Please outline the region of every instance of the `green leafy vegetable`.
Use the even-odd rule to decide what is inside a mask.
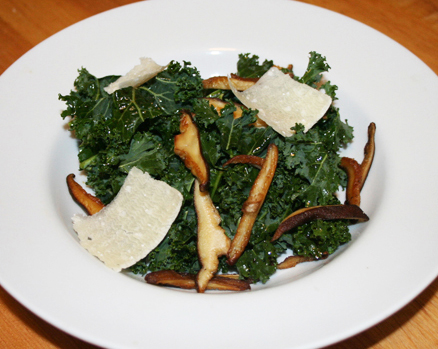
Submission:
[[[79,167],[87,171],[87,183],[104,203],[109,203],[119,191],[129,170],[134,166],[173,186],[183,194],[184,200],[180,213],[162,243],[144,259],[131,268],[132,272],[144,274],[149,271],[172,269],[179,272],[196,273],[200,267],[197,255],[197,222],[193,202],[193,176],[173,150],[173,139],[179,132],[179,114],[182,109],[191,110],[200,133],[203,154],[210,168],[210,194],[222,218],[222,225],[230,239],[234,236],[241,214],[241,210],[259,170],[251,166],[242,164],[221,166],[232,157],[241,154],[265,156],[269,143],[275,143],[279,150],[279,160],[272,184],[254,226],[250,241],[244,253],[233,268],[243,277],[265,283],[276,270],[277,258],[290,248],[296,254],[320,258],[326,252],[331,253],[351,239],[347,221],[320,221],[308,223],[293,230],[274,242],[270,242],[273,233],[284,218],[297,209],[309,206],[340,203],[334,194],[339,188],[346,186],[346,175],[339,167],[339,150],[353,139],[352,128],[340,119],[339,110],[332,105],[325,116],[305,134],[303,125],[295,125],[296,134],[285,139],[270,127],[258,128],[252,125],[256,120],[257,110],[244,110],[241,118],[234,119],[235,106],[230,102],[219,114],[203,97],[212,91],[203,91],[199,72],[187,62],[171,62],[165,70],[146,83],[136,88],[127,87],[108,95],[103,88],[119,77],[110,76],[99,79],[90,74],[86,69],[80,69],[71,94],[58,96],[67,105],[61,117],[71,116],[70,127],[79,141]],[[337,87],[329,82],[321,83],[321,75],[330,68],[321,55],[311,51],[308,67],[303,77],[296,79],[313,87],[321,87],[335,100]],[[243,77],[261,77],[273,64],[272,60],[259,63],[259,56],[241,53],[237,65],[237,74]],[[221,96],[227,101],[236,100],[228,91],[214,91],[215,96]],[[231,269],[222,258],[220,264],[221,271],[226,272]]]
[[[326,58],[317,53],[313,51],[310,54],[309,63],[306,71],[302,77],[297,80],[308,85],[312,87],[317,88],[317,84],[321,81],[322,76],[321,74],[328,71],[330,67],[326,62]]]
[[[259,78],[265,73],[274,65],[272,60],[266,60],[261,64],[259,64],[259,57],[256,55],[251,55],[248,53],[244,54],[240,54],[239,59],[237,65],[237,73],[240,77],[249,78]]]
[[[140,169],[144,172],[147,172],[153,176],[157,176],[161,175],[167,163],[166,158],[172,155],[169,150],[164,148],[159,137],[148,132],[143,133],[138,133],[133,136],[128,154],[123,154],[119,156],[120,163],[119,164],[119,168],[126,173],[130,171],[132,167],[136,167]]]
[[[167,168],[173,155],[173,137],[179,130],[179,109],[193,109],[195,99],[203,96],[202,81],[199,72],[188,63],[171,62],[166,70],[162,72],[155,78],[137,88],[130,87],[115,91],[111,96],[102,89],[119,77],[114,76],[97,79],[85,69],[81,69],[75,83],[76,90],[65,96],[59,95],[60,99],[66,102],[68,108],[60,115],[64,118],[71,115],[70,128],[79,140],[79,155],[80,169],[87,169],[87,183],[104,203],[109,203],[118,192],[129,169],[134,165],[144,170],[148,169],[155,175],[160,175],[163,169]],[[160,151],[152,148],[160,147]],[[157,164],[151,164],[155,159]]]

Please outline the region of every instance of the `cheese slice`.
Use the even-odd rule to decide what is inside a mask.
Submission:
[[[126,75],[122,76],[115,81],[103,89],[109,94],[111,94],[115,91],[127,87],[137,87],[141,85],[154,77],[159,73],[164,70],[167,66],[163,66],[159,65],[154,61],[150,58],[140,58],[140,64],[135,66],[129,71]]]
[[[73,228],[78,234],[80,244],[109,267],[116,271],[129,267],[142,259],[160,243],[167,233],[179,212],[184,198],[181,193],[164,182],[153,179],[148,173],[144,173],[134,166],[130,171],[120,191],[111,203],[92,216],[77,215],[73,216]]]
[[[259,110],[258,117],[264,121],[276,131],[287,138],[295,133],[290,129],[298,123],[303,124],[306,132],[324,115],[331,104],[333,100],[328,95],[305,84],[297,82],[288,75],[283,73],[277,67],[272,67],[251,87],[242,92],[237,91],[230,78],[229,83],[233,92],[246,107]]]

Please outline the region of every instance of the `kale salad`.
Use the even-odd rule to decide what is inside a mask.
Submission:
[[[303,124],[293,126],[294,134],[285,138],[269,126],[254,127],[258,111],[242,107],[242,117],[233,117],[238,100],[230,90],[204,88],[200,72],[188,62],[172,61],[162,72],[138,87],[126,87],[109,94],[103,89],[120,76],[95,77],[83,67],[74,83],[75,89],[66,95],[59,95],[59,99],[65,102],[67,108],[61,113],[62,118],[71,117],[68,125],[79,142],[79,169],[87,174],[87,184],[104,204],[109,204],[120,190],[128,173],[134,166],[180,191],[184,197],[180,212],[162,242],[142,260],[129,268],[131,272],[142,275],[159,270],[171,270],[181,273],[197,273],[201,267],[197,251],[197,220],[193,199],[194,176],[174,150],[174,137],[180,133],[180,114],[182,110],[190,112],[199,131],[202,154],[209,167],[210,175],[209,194],[221,217],[221,225],[228,237],[232,240],[242,214],[242,207],[260,170],[250,164],[243,163],[224,167],[224,163],[238,154],[265,157],[269,144],[275,144],[278,149],[278,164],[268,192],[253,227],[249,242],[235,265],[229,266],[222,256],[219,261],[219,273],[238,273],[240,278],[265,283],[276,272],[278,262],[287,251],[317,260],[336,251],[338,247],[350,241],[349,220],[344,219],[326,220],[313,220],[292,229],[274,241],[270,241],[278,226],[288,216],[301,208],[341,204],[335,193],[347,186],[347,173],[340,166],[340,152],[353,138],[353,128],[340,118],[339,110],[333,103],[319,121],[305,133]],[[297,81],[317,89],[323,89],[335,102],[337,86],[322,80],[322,74],[330,69],[323,55],[311,51],[306,72],[300,77],[293,75],[292,66],[280,69]],[[258,56],[250,54],[239,54],[235,73],[237,77],[258,79],[275,64],[270,60],[260,61]],[[220,112],[210,105],[207,98],[218,98],[226,103]]]

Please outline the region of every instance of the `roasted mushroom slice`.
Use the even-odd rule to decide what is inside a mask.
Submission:
[[[225,231],[220,225],[221,219],[212,201],[208,192],[201,192],[198,180],[195,180],[194,195],[194,203],[198,221],[197,234],[197,242],[198,254],[201,265],[201,269],[198,273],[196,279],[198,292],[203,293],[209,282],[217,271],[219,263],[218,257],[224,255],[228,252],[230,245],[230,239],[226,236]]]
[[[228,103],[218,98],[206,98],[210,105],[214,107],[217,112],[220,113],[221,111]],[[233,114],[234,119],[240,118],[242,115],[242,108],[246,108],[242,105],[237,103],[233,103],[236,108],[236,109]],[[252,124],[251,125],[255,127],[267,127],[267,124],[262,120],[257,117],[257,120]]]
[[[283,233],[303,224],[317,219],[324,220],[329,220],[346,219],[358,222],[364,222],[369,220],[368,216],[356,205],[329,205],[325,206],[315,206],[301,209],[294,212],[283,220],[280,224],[271,240],[274,241],[283,235]]]
[[[375,152],[375,137],[376,127],[375,123],[371,122],[368,128],[368,139],[367,143],[364,148],[364,158],[361,165],[363,172],[362,170],[361,183],[362,187],[367,177],[373,161]]]
[[[231,243],[231,246],[227,254],[227,263],[230,265],[234,265],[244,251],[249,241],[254,223],[262,206],[270,186],[276,170],[278,158],[278,149],[276,145],[270,144],[261,169],[250,191],[249,198],[244,202],[242,210],[243,214],[240,221],[235,235]]]
[[[74,200],[82,206],[86,210],[89,215],[93,215],[95,213],[99,212],[104,206],[100,199],[90,194],[84,189],[74,180],[75,176],[74,174],[69,174],[66,179],[69,191]]]
[[[360,194],[362,185],[361,184],[362,171],[359,163],[354,159],[346,157],[342,157],[340,164],[340,167],[344,169],[348,176],[348,180],[346,190],[346,198],[345,203],[353,205],[360,206],[361,199]]]
[[[260,169],[261,169],[265,160],[266,159],[257,156],[251,155],[237,155],[232,158],[223,164],[224,168],[225,167],[231,164],[249,164]]]
[[[171,270],[163,270],[161,271],[151,272],[144,277],[147,283],[156,285],[181,288],[184,289],[196,289],[196,274],[178,273]],[[227,275],[219,275],[214,277],[207,283],[206,290],[236,291],[241,291],[250,290],[250,283],[247,281],[234,278]]]
[[[175,136],[174,141],[174,152],[183,160],[186,167],[191,170],[192,174],[199,180],[201,191],[205,191],[208,189],[209,181],[209,168],[202,154],[199,130],[194,122],[190,113],[186,111],[182,111],[180,121],[180,134]]]
[[[243,91],[249,88],[255,84],[260,78],[247,78],[241,77],[235,74],[231,74],[230,77],[226,76],[218,76],[212,77],[208,79],[203,80],[203,89],[215,89],[230,90],[230,83],[229,85],[230,79],[235,88],[239,91]],[[291,71],[292,69],[292,65],[288,65],[287,69]],[[291,72],[288,73],[292,79],[294,74]],[[278,66],[274,66],[281,70],[285,68]]]
[[[258,78],[243,78],[232,73],[229,79],[227,76],[218,76],[203,80],[203,89],[217,89],[228,90],[230,89],[229,80],[230,79],[235,87],[240,91],[245,90],[254,85],[258,80]]]
[[[368,130],[368,140],[364,148],[364,158],[361,164],[360,164],[354,159],[346,157],[341,158],[340,167],[346,171],[348,177],[348,181],[346,191],[346,204],[356,205],[359,206],[361,201],[360,193],[367,177],[373,161],[375,152],[375,135],[376,127],[375,123],[370,123]]]
[[[301,263],[325,259],[328,257],[328,253],[324,253],[321,258],[318,259],[313,257],[304,256],[296,255],[287,257],[285,260],[277,265],[277,269],[287,269],[292,268]]]

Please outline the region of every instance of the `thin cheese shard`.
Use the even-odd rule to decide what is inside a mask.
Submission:
[[[115,81],[103,89],[109,94],[111,94],[117,90],[127,87],[137,87],[148,81],[154,77],[159,73],[164,70],[167,66],[163,66],[159,65],[154,61],[150,58],[146,58],[142,57],[139,65],[134,66],[126,75],[122,76]]]
[[[73,216],[73,227],[78,234],[81,245],[115,271],[119,271],[132,265],[142,259],[160,243],[167,233],[179,212],[184,198],[181,193],[164,182],[152,178],[148,173],[144,173],[134,166],[130,171],[120,191],[111,203],[92,216],[77,215]]]
[[[287,74],[282,73],[278,68],[272,67],[259,79],[257,83],[243,92],[239,92],[233,85],[231,80],[229,80],[230,86],[233,92],[246,107],[259,110],[258,117],[264,121],[276,131],[287,138],[291,136],[295,133],[290,129],[298,123],[303,124],[306,132],[325,114],[332,102],[331,97],[305,84],[300,83],[296,81]]]

